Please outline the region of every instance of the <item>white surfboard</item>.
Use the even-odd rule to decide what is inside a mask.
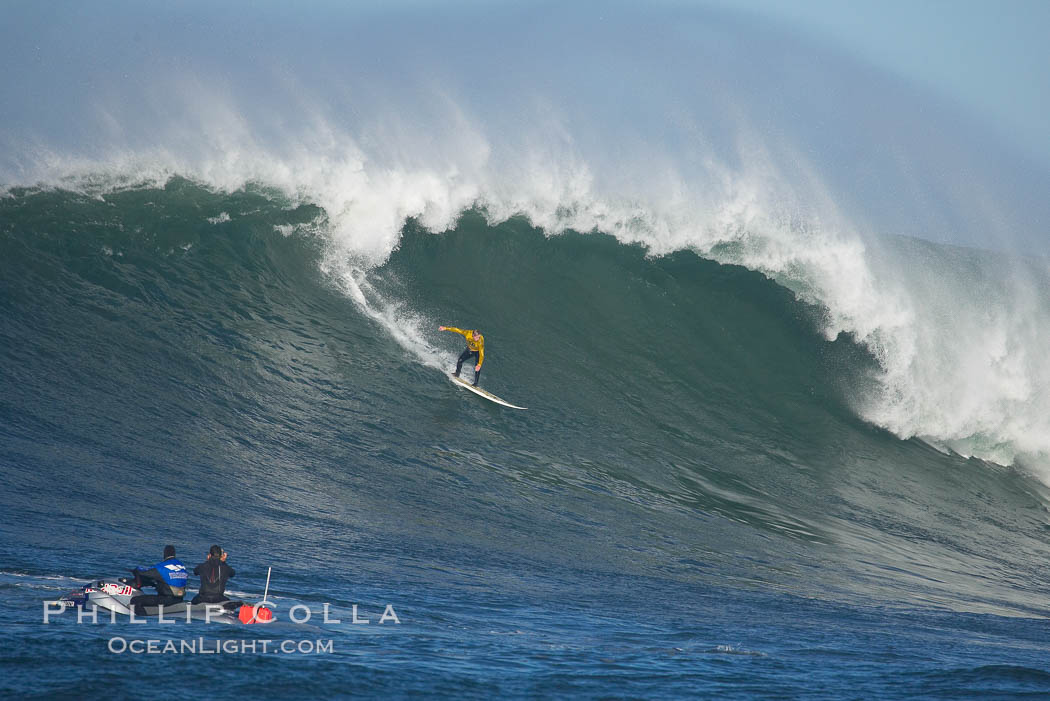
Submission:
[[[474,386],[468,381],[460,377],[448,374],[449,379],[460,386],[466,388],[474,393],[500,405],[510,408],[521,410],[526,410],[527,408],[514,405],[483,389]]]

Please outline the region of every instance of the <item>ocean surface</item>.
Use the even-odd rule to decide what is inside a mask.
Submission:
[[[0,697],[23,698],[205,694],[213,698],[389,697],[496,698],[1041,698],[1050,695],[1050,272],[1047,255],[1050,174],[948,101],[814,42],[734,13],[657,4],[647,12],[611,3],[598,21],[583,7],[341,8],[316,3],[301,11],[195,2],[164,8],[117,2],[92,12],[71,4],[14,8],[0,32],[1,87],[0,150]],[[44,603],[83,585],[158,561],[167,543],[192,567],[220,543],[236,571],[229,593],[255,603],[267,588],[278,622],[247,627],[54,615]],[[464,341],[439,325],[481,329],[487,341],[481,387],[527,410],[504,409],[448,381]]]
[[[440,695],[867,698],[1045,693],[1050,688],[1045,593],[1049,557],[1047,487],[1029,473],[901,438],[858,417],[853,399],[879,369],[869,350],[844,336],[830,342],[821,330],[826,314],[760,273],[682,252],[656,258],[603,234],[549,236],[519,218],[491,226],[480,212],[465,212],[452,230],[434,235],[409,222],[388,261],[359,279],[328,268],[318,209],[255,188],[224,194],[176,177],[165,184],[90,196],[59,189],[11,191],[0,203],[2,286],[0,429],[5,480],[0,543],[5,695],[142,695],[175,679],[217,685],[217,695]],[[194,624],[78,623],[70,613],[43,624],[43,601],[90,580],[154,562],[165,543],[194,564],[214,541],[226,547],[238,572],[230,587],[257,601],[272,566],[271,597],[282,620],[297,603],[313,611],[313,621],[265,631]],[[284,655],[115,654],[111,639],[198,639],[331,641],[331,652]],[[445,377],[462,345],[438,324],[478,325],[488,338],[482,385],[529,410],[504,409],[454,387]],[[982,257],[923,245],[929,255]],[[339,624],[318,623],[325,602]],[[400,622],[378,622],[389,604]],[[353,604],[368,624],[349,623]]]

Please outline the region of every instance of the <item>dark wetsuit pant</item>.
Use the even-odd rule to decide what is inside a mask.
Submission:
[[[191,605],[204,604],[216,604],[230,601],[229,597],[222,594],[217,595],[197,594],[191,601]]]
[[[468,348],[460,356],[457,363],[455,374],[458,377],[460,373],[463,363],[472,356],[476,358],[479,357],[479,351],[473,351]],[[473,384],[477,385],[480,374],[480,370],[476,370]]]
[[[135,615],[141,616],[148,615],[144,607],[164,606],[166,607],[183,601],[183,596],[165,595],[156,594],[158,595],[141,595],[133,597],[130,602],[134,609]]]
[[[133,597],[130,602],[135,614],[141,616],[146,615],[145,606],[170,606],[183,601],[183,595],[174,595],[168,585],[163,582],[159,582],[153,578],[136,571],[135,582],[136,589],[145,586],[154,586],[159,591],[155,595],[143,594]]]

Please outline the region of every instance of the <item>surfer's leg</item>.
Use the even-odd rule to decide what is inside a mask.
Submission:
[[[470,356],[471,352],[468,347],[459,357],[454,375],[457,377],[459,376],[462,366],[465,360]]]
[[[480,370],[475,370],[475,373],[473,385],[477,386],[480,375]],[[471,353],[471,354],[475,360],[479,357],[479,351],[475,351]]]

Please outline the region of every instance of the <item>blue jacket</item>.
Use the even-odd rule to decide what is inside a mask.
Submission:
[[[151,568],[138,567],[136,570],[144,581],[148,579],[150,584],[156,587],[158,594],[180,597],[184,595],[188,577],[188,573],[186,567],[179,559],[172,557],[158,563]]]

